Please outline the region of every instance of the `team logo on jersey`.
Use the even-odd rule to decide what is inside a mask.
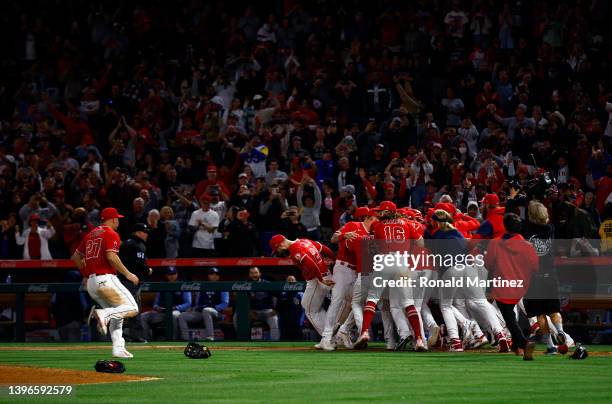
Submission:
[[[530,237],[528,241],[532,244],[538,256],[544,256],[548,255],[551,251],[552,247],[552,239],[548,238],[549,239],[542,239],[535,236]]]

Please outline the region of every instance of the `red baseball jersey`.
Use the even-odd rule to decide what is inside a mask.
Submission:
[[[374,235],[375,240],[379,243],[383,250],[383,252],[411,252],[411,244],[410,240],[417,240],[422,238],[415,227],[407,220],[402,218],[396,219],[374,222],[372,225],[371,231]]]
[[[346,233],[353,232],[357,233],[358,236],[362,236],[368,234],[368,232],[365,228],[362,222],[348,222],[339,230],[340,234],[338,245],[338,252],[336,258],[339,261],[343,261],[348,263],[352,265],[357,265],[357,259],[354,252],[348,248],[348,240],[344,239],[343,237]]]
[[[79,254],[85,258],[85,266],[81,271],[83,276],[88,276],[92,274],[100,275],[107,274],[116,274],[116,270],[110,264],[106,257],[106,252],[110,251],[118,253],[121,242],[118,233],[109,227],[105,226],[98,226],[89,232],[84,238],[76,251]]]
[[[323,258],[322,253],[332,259],[334,258],[333,254],[329,248],[317,242],[306,239],[297,239],[289,248],[290,257],[300,269],[305,280],[317,279],[321,280],[325,277],[330,275],[330,272]]]
[[[365,233],[354,239],[350,241],[346,240],[347,249],[353,254],[356,260],[356,272],[361,273],[363,269],[364,261],[368,259],[365,256],[363,249],[368,247],[368,241],[374,239],[373,234]]]

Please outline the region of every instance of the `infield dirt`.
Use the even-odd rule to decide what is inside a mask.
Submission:
[[[64,369],[48,368],[24,366],[0,365],[0,385],[66,385],[89,384],[114,383],[121,382],[136,382],[157,380],[160,378],[132,375],[101,373],[93,371],[87,371]]]

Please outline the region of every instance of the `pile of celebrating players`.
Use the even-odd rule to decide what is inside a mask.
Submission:
[[[409,208],[398,208],[393,202],[385,201],[375,208],[358,207],[354,215],[355,221],[348,222],[334,234],[330,241],[338,245],[337,256],[324,244],[306,239],[289,240],[279,233],[270,240],[271,249],[277,254],[288,254],[301,271],[307,284],[301,303],[308,319],[321,338],[315,348],[330,352],[342,347],[348,349],[366,349],[371,338],[371,325],[378,309],[383,326],[386,350],[413,350],[420,352],[435,350],[461,352],[490,346],[502,353],[512,352],[532,361],[535,335],[540,335],[548,346],[546,354],[565,353],[575,342],[563,329],[561,317],[555,308],[534,315],[524,308],[522,291],[510,296],[479,288],[443,288],[419,287],[416,281],[412,287],[389,287],[396,279],[445,279],[457,273],[457,269],[452,267],[422,265],[415,269],[398,265],[387,267],[381,273],[372,271],[372,263],[364,249],[374,249],[381,254],[423,254],[433,249],[443,248],[456,254],[483,251],[488,240],[509,238],[527,243],[512,227],[521,223],[515,214],[505,214],[496,194],[489,194],[481,201],[483,214],[487,219],[482,222],[458,211],[452,203],[438,203],[423,216],[422,212]],[[469,267],[464,271],[486,278],[496,266],[490,258],[480,267]],[[535,252],[526,250],[517,271],[527,271],[528,265],[539,266]],[[527,315],[532,333],[525,338],[518,324],[519,310]],[[323,303],[330,294],[331,300],[326,311]],[[431,312],[439,307],[438,323]],[[331,272],[329,262],[334,262]],[[428,240],[443,241],[435,243]]]

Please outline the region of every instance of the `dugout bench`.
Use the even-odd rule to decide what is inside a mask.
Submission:
[[[196,282],[184,282],[162,283],[157,282],[143,283],[141,292],[159,292],[163,294],[162,300],[166,307],[172,307],[172,292],[179,291],[189,291],[193,292],[204,291],[228,291],[236,294],[236,304],[235,309],[238,315],[237,336],[239,340],[250,340],[250,305],[248,293],[261,291],[274,292],[303,292],[307,283],[303,282],[290,283],[284,282],[251,282],[247,281],[231,282]],[[80,283],[14,283],[12,284],[0,284],[0,295],[6,296],[11,294],[15,296],[15,315],[14,330],[16,342],[24,342],[26,326],[25,318],[26,304],[26,294],[41,294],[48,295],[57,292],[85,292]],[[165,338],[172,339],[173,333],[172,310],[165,310]]]

